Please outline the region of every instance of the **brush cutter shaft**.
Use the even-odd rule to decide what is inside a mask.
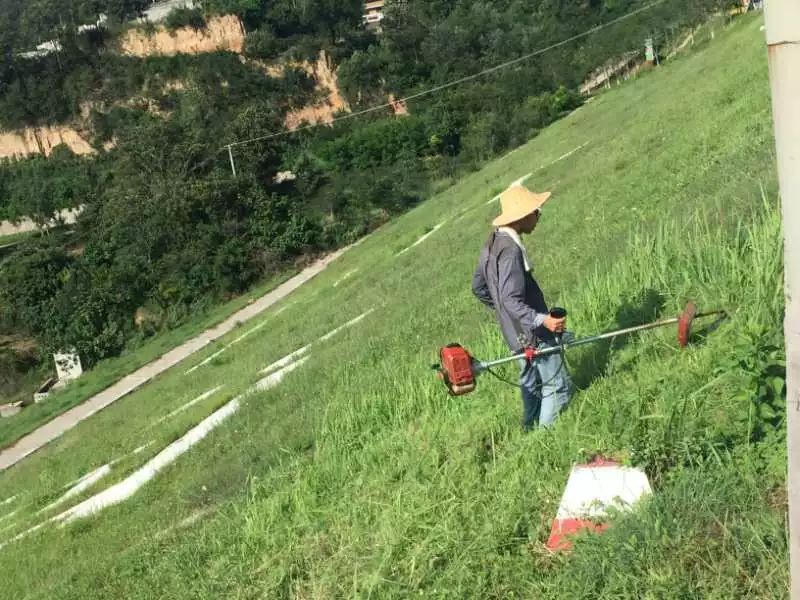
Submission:
[[[631,327],[605,333],[565,343],[562,347],[574,347],[633,333],[666,326],[679,323],[684,316],[681,316],[638,326]],[[693,319],[725,314],[723,310],[694,314]],[[546,349],[540,352],[539,355],[545,355],[554,353],[560,351],[560,347],[555,347]]]
[[[680,316],[651,323],[608,332],[593,336],[572,341],[542,349],[535,349],[533,353],[533,359],[559,353],[564,349],[576,347],[642,331],[653,329],[679,323],[684,316]],[[493,361],[479,362],[474,364],[473,369],[477,375],[493,367],[531,357],[531,351],[522,351],[514,355]],[[693,319],[725,314],[725,311],[717,310],[693,315]]]

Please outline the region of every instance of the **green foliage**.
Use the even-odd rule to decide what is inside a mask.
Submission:
[[[264,28],[248,33],[245,42],[245,54],[250,57],[261,59],[270,59],[275,57],[279,54],[281,47],[274,35],[269,29]]]
[[[151,2],[148,0],[94,0],[93,11],[97,14],[106,14],[119,24],[129,19],[140,17]]]
[[[257,0],[202,0],[202,6],[205,11],[210,14],[235,14],[241,17],[249,25],[259,22],[263,17],[264,3]]]
[[[166,121],[145,112],[117,106],[106,112],[95,110],[93,119],[99,140],[114,140],[119,149],[92,161],[81,160],[58,148],[49,159],[37,157],[3,165],[0,174],[4,217],[32,216],[44,223],[56,209],[87,205],[77,229],[84,252],[65,267],[52,255],[53,269],[65,268],[64,283],[55,289],[38,288],[39,298],[14,293],[18,278],[40,280],[41,262],[17,261],[15,256],[1,270],[10,269],[2,284],[17,325],[35,333],[45,349],[77,347],[88,364],[118,352],[136,335],[132,318],[138,307],[153,303],[157,308],[157,321],[172,328],[206,302],[242,292],[254,281],[282,269],[289,257],[314,246],[315,224],[298,214],[298,225],[267,238],[253,215],[263,213],[265,192],[250,179],[237,182],[219,178],[219,165],[214,152],[228,120],[237,119],[229,134],[255,126],[275,129],[281,120],[273,105],[253,103],[250,98],[302,98],[309,81],[292,70],[290,82],[265,78],[230,55],[213,55],[142,61],[121,58],[89,64],[80,84],[91,86],[96,77],[105,83],[93,91],[95,104],[101,108],[147,84],[161,110],[176,110],[176,118]],[[169,82],[188,80],[189,91],[178,95],[165,89]],[[262,155],[267,170],[276,168],[274,155]],[[89,90],[70,90],[76,101]],[[30,247],[35,249],[46,240],[30,240]],[[49,307],[26,314],[26,306],[44,307]],[[226,85],[220,93],[223,74]]]
[[[365,170],[382,165],[387,165],[415,159],[424,155],[429,151],[429,138],[425,122],[415,116],[392,120],[381,119],[367,125],[363,125],[335,137],[330,141],[320,145],[318,155],[337,170]]]
[[[171,31],[174,31],[181,28],[191,28],[197,30],[205,29],[206,25],[205,19],[201,10],[196,8],[175,8],[167,16],[164,22],[166,28]]]
[[[44,236],[39,243],[32,245],[23,244],[22,249],[15,253],[13,261],[8,260],[3,263],[0,272],[0,291],[3,308],[3,322],[29,333],[39,334],[59,320],[56,298],[70,277],[69,271],[74,262],[66,253],[62,245],[52,237]]]
[[[742,419],[746,424],[749,440],[753,442],[761,442],[773,432],[785,432],[786,396],[786,379],[785,352],[782,333],[779,329],[764,330],[740,335],[735,345],[734,359],[717,366],[716,375],[736,375],[739,392],[735,397],[741,405],[749,407]]]
[[[22,4],[7,0],[1,0],[0,5],[0,14],[4,18],[0,23],[0,46],[8,49],[10,54],[27,50],[46,40],[67,38],[72,37],[79,26],[96,23],[100,15],[105,14],[112,22],[121,23],[140,16],[150,4],[150,0],[34,0]]]
[[[338,35],[346,33],[359,26],[361,22],[362,4],[361,0],[278,0],[269,3],[265,16],[265,21],[276,33],[282,37],[294,36],[300,34],[309,34],[326,38],[328,43],[334,44]]]
[[[363,50],[357,50],[345,61],[341,65],[338,72],[339,81],[343,91],[351,98],[368,95],[368,101],[376,100],[383,84],[384,72],[388,62],[388,57],[383,46],[374,44]]]
[[[92,202],[97,197],[96,174],[96,164],[77,157],[64,145],[54,148],[49,158],[38,156],[0,164],[0,219],[18,220],[24,217],[31,217],[38,225],[43,225],[51,221],[60,209],[70,209]]]
[[[150,98],[159,110],[173,110],[178,99],[183,96],[169,87],[179,82],[193,88],[194,98],[205,106],[214,107],[217,129],[224,131],[226,124],[218,119],[229,120],[259,99],[270,99],[276,107],[284,107],[288,104],[301,104],[310,98],[308,77],[300,78],[292,69],[290,79],[267,78],[258,66],[243,64],[234,54],[218,52],[194,56],[152,57],[144,59],[76,50],[75,54],[58,56],[52,55],[33,61],[23,61],[5,70],[0,66],[0,91],[7,89],[8,93],[0,94],[0,126],[11,129],[34,125],[47,125],[78,120],[86,107],[94,107],[94,116],[104,119],[116,109],[129,106],[133,98]],[[99,125],[99,137],[114,135],[116,126],[124,135],[127,122]]]
[[[582,104],[582,99],[577,92],[561,86],[554,92],[546,92],[540,95],[528,98],[514,113],[511,128],[514,133],[515,140],[527,137],[532,137],[540,130],[567,112],[573,110]]]

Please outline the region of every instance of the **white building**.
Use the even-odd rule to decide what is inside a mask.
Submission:
[[[363,21],[367,28],[376,31],[381,31],[381,22],[384,17],[384,12],[385,0],[369,0],[365,2],[364,9]]]

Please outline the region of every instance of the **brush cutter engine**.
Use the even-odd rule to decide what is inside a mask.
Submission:
[[[541,352],[533,347],[526,347],[517,355],[497,361],[487,362],[479,361],[472,357],[468,350],[459,344],[450,344],[440,349],[440,364],[431,366],[437,373],[438,378],[443,381],[451,396],[459,396],[468,394],[475,390],[477,384],[476,380],[479,375],[489,370],[492,366],[515,360],[524,359],[530,361],[534,360]]]
[[[674,324],[678,325],[678,342],[681,349],[690,342],[692,324],[695,319],[715,315],[721,319],[726,317],[725,311],[719,310],[699,313],[695,304],[690,302],[678,317],[609,332],[586,338],[571,341],[543,348],[526,347],[521,351],[511,356],[491,361],[478,361],[460,344],[449,344],[439,350],[440,364],[432,365],[439,378],[445,384],[451,396],[458,396],[470,393],[476,389],[476,377],[482,373],[490,371],[492,367],[520,360],[534,361],[539,357],[563,353],[565,349],[633,333]],[[564,317],[567,313],[562,309],[553,310],[563,311]],[[562,316],[560,311],[558,317]]]
[[[437,368],[439,377],[444,383],[451,395],[455,396],[467,394],[475,390],[476,384],[475,374],[473,370],[473,358],[465,348],[458,344],[451,344],[440,349],[440,364]]]

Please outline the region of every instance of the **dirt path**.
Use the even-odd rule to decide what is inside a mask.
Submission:
[[[332,262],[346,251],[349,247],[335,252],[316,262],[292,278],[216,326],[175,348],[159,358],[130,374],[108,388],[58,416],[0,452],[0,470],[5,470],[58,437],[92,415],[139,388],[157,376],[234,329],[238,324],[253,318],[288,295],[321,272]]]

